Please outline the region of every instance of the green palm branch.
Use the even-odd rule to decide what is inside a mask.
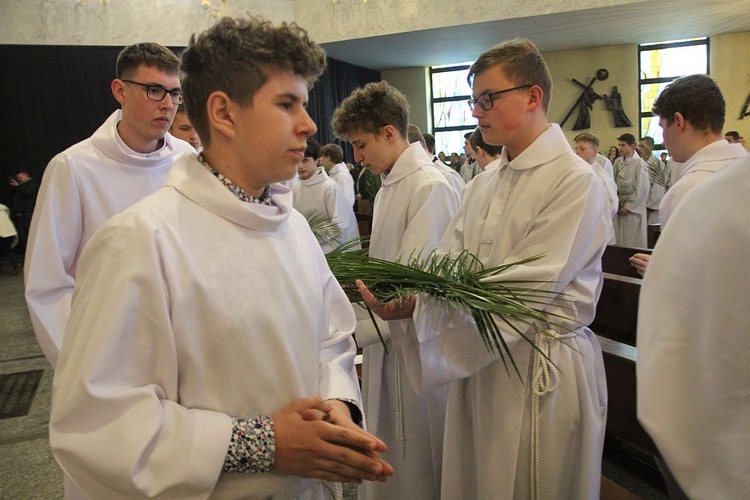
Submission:
[[[647,171],[651,182],[655,183],[666,189],[668,188],[669,184],[669,170],[667,166],[663,163],[658,161],[652,162],[647,162]]]
[[[309,225],[311,230],[319,243],[332,240],[341,243],[342,236],[340,227],[329,217],[325,214],[320,212],[315,211],[303,214]]]
[[[366,283],[371,292],[382,302],[386,303],[412,295],[425,294],[448,302],[454,306],[468,311],[474,319],[482,341],[487,349],[498,354],[507,369],[511,365],[520,378],[520,374],[496,320],[501,321],[522,338],[536,348],[533,338],[527,334],[528,327],[542,324],[560,326],[552,322],[555,316],[562,319],[559,315],[545,312],[544,308],[552,298],[562,298],[559,293],[537,287],[551,282],[536,281],[504,280],[498,278],[508,269],[540,259],[540,255],[516,262],[486,269],[477,258],[466,250],[456,256],[432,254],[423,259],[412,257],[408,259],[406,264],[368,257],[366,250],[351,250],[345,245],[326,255],[331,270],[352,301],[362,302],[354,283],[358,278]]]

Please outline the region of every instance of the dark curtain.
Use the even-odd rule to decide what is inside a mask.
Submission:
[[[51,158],[68,147],[90,136],[119,105],[110,92],[110,83],[115,75],[116,58],[122,47],[52,46],[0,45],[0,142],[2,177],[0,192],[0,203],[10,204],[11,191],[6,179],[21,170],[27,170],[32,177],[41,180],[44,169]],[[310,113],[320,129],[315,137],[323,144],[335,142],[330,127],[330,121],[334,109],[352,90],[371,81],[377,81],[381,78],[378,72],[330,59],[328,68],[310,93]],[[340,143],[344,147],[347,160],[352,161],[351,147]],[[178,55],[181,48],[171,47]]]
[[[351,146],[348,142],[339,140],[335,138],[331,129],[331,118],[336,107],[355,89],[363,86],[367,83],[381,80],[379,72],[356,66],[329,58],[327,70],[321,77],[310,92],[309,99],[309,111],[318,126],[318,132],[314,138],[323,145],[334,142],[343,148],[345,161],[353,162],[353,154]]]

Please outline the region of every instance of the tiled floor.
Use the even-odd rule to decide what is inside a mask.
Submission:
[[[35,340],[23,297],[23,281],[20,273],[15,275],[0,274],[0,374],[42,369],[44,373],[28,416],[0,420],[0,500],[23,500],[36,499],[51,500],[63,498],[62,474],[57,467],[49,450],[47,430],[52,373]],[[645,474],[641,465],[621,461],[617,456],[610,454],[603,465],[603,473],[611,480],[607,482],[609,489],[603,489],[602,500],[617,499],[645,498],[659,500],[668,498],[657,478],[653,480],[653,475]],[[345,490],[345,500],[356,499],[356,490],[348,486]]]
[[[0,420],[0,495],[2,499],[16,500],[39,499],[50,500],[63,498],[62,474],[55,464],[49,449],[47,432],[52,372],[34,337],[23,298],[23,281],[20,273],[15,275],[0,274],[0,374],[14,373],[42,369],[44,373],[28,415]]]

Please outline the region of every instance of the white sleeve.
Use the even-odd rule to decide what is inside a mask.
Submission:
[[[35,335],[49,363],[54,367],[57,361],[65,328],[70,312],[70,304],[75,282],[75,268],[81,245],[83,218],[77,183],[65,155],[61,154],[51,160],[45,172],[38,195],[30,229],[24,265],[25,295]]]
[[[411,194],[411,199],[407,207],[406,216],[408,223],[402,236],[398,254],[403,262],[409,259],[412,255],[426,257],[437,247],[451,221],[459,208],[459,196],[442,176],[437,181],[423,185]]]
[[[354,361],[356,353],[356,347],[352,334],[356,325],[356,319],[352,305],[336,279],[323,261],[320,266],[328,275],[325,281],[324,298],[324,317],[328,318],[327,335],[322,344],[321,353],[319,384],[320,395],[325,399],[342,399],[357,402],[363,414],[359,384]]]
[[[170,317],[169,294],[162,267],[163,258],[155,237],[147,237],[119,226],[103,226],[87,245],[80,261],[77,287],[59,361],[55,372],[50,421],[50,444],[55,457],[63,469],[90,498],[131,498],[161,495],[166,498],[207,498],[217,483],[232,434],[232,418],[228,415],[209,410],[183,407],[180,403],[178,354]]]
[[[567,292],[565,298],[546,298],[538,308],[573,318],[554,318],[551,322],[560,324],[558,329],[571,331],[593,320],[596,299],[593,295],[593,287],[583,286],[578,290],[569,287],[575,279],[599,280],[591,263],[599,260],[609,235],[604,186],[592,171],[590,177],[569,176],[557,190],[556,195],[529,226],[530,232],[514,245],[504,263],[516,262],[537,255],[541,247],[547,250],[543,258],[507,270],[497,279],[538,282],[530,287],[555,292]],[[473,374],[501,356],[496,352],[491,352],[485,347],[472,316],[464,311],[433,299],[418,298],[414,316],[416,335],[414,339],[401,340],[401,345],[412,344],[403,350],[410,379],[416,390],[426,390]],[[460,237],[465,212],[462,210],[453,222],[440,245],[440,251],[462,250],[454,238]],[[525,342],[511,326],[497,318],[496,322],[510,351],[520,342]],[[522,322],[513,322],[522,333],[532,328]],[[594,276],[580,276],[584,268]]]
[[[385,340],[389,340],[391,336],[390,332],[389,321],[383,320],[373,313],[372,318],[363,304],[352,304],[357,318],[357,324],[355,334],[358,347],[364,347],[381,342],[380,336]],[[377,330],[373,321],[373,317],[377,325]],[[378,337],[378,328],[380,332]]]

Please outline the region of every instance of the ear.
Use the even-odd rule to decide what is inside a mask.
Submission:
[[[125,100],[124,92],[125,88],[125,84],[119,79],[114,79],[111,83],[111,90],[114,97],[121,106],[124,104]]]
[[[678,112],[677,111],[674,115],[674,122],[676,127],[679,132],[684,132],[685,129],[687,125],[687,122],[682,114]]]
[[[543,90],[537,85],[533,85],[529,90],[529,97],[528,102],[529,112],[534,110],[543,104],[543,100],[544,94]]]
[[[209,95],[206,103],[208,124],[211,131],[212,140],[215,132],[231,140],[236,137],[236,130],[235,130],[237,115],[240,109],[239,104],[232,100],[225,92],[220,91],[216,91]]]
[[[392,125],[388,124],[388,125],[384,126],[382,132],[383,137],[387,140],[386,141],[390,142],[396,137],[400,135],[397,131]]]

